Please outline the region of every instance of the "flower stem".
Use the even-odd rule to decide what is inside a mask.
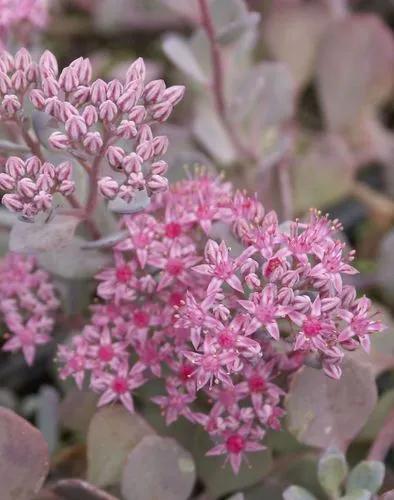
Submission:
[[[389,414],[386,419],[378,433],[369,451],[368,460],[375,460],[383,462],[387,454],[393,445],[394,443],[394,408]]]

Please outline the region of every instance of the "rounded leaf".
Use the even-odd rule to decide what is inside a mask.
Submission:
[[[348,468],[345,456],[340,451],[328,449],[321,457],[318,464],[318,476],[320,484],[327,493],[332,496],[338,496],[341,484],[347,476]]]
[[[293,485],[286,489],[283,494],[283,499],[286,500],[316,500],[316,497],[303,488],[295,485]]]
[[[385,472],[385,467],[383,463],[378,461],[363,461],[356,465],[350,473],[347,482],[347,492],[351,493],[356,490],[362,489],[370,491],[372,493],[377,493],[383,483]]]
[[[130,453],[123,471],[121,489],[125,500],[149,500],[157,497],[163,500],[186,500],[190,496],[196,477],[195,466],[191,455],[173,439],[156,436],[146,436],[140,442]]]

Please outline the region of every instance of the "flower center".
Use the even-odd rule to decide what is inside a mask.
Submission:
[[[169,259],[166,266],[166,270],[170,275],[175,276],[179,275],[183,270],[184,266],[183,267],[183,262],[179,259],[172,258],[174,259]]]
[[[264,324],[270,323],[273,321],[274,317],[274,311],[272,307],[270,306],[259,306],[256,312],[256,316],[260,322],[261,321]]]
[[[219,335],[218,340],[220,345],[225,348],[229,348],[233,347],[234,343],[234,339],[232,333],[228,330],[223,330]]]
[[[244,440],[239,434],[236,434],[229,436],[226,442],[226,446],[229,453],[240,454],[243,450],[245,445]]]
[[[131,278],[133,273],[128,265],[123,265],[125,266],[120,266],[116,271],[116,280],[122,283],[127,283],[130,279]]]
[[[118,377],[113,380],[112,387],[113,391],[117,394],[123,394],[128,391],[127,381],[125,378],[121,377]]]
[[[99,359],[104,362],[108,362],[111,361],[114,355],[114,352],[112,346],[108,345],[106,346],[102,346],[99,348],[98,355]]]
[[[255,393],[259,393],[263,392],[266,388],[266,383],[264,379],[259,375],[256,374],[251,377],[248,381],[248,383],[250,391]]]
[[[184,364],[185,365],[182,365],[179,372],[179,376],[181,380],[185,382],[189,380],[194,370],[192,366]]]
[[[135,326],[139,327],[140,328],[144,328],[148,326],[150,321],[149,315],[145,312],[141,310],[139,310],[134,312],[133,319]]]
[[[170,294],[169,300],[169,304],[172,306],[179,306],[184,296],[180,293],[178,292],[174,292]]]
[[[274,270],[275,271],[281,264],[281,260],[277,257],[270,259],[266,267],[265,272],[265,276],[270,276]]]
[[[170,238],[172,239],[176,238],[181,235],[182,231],[182,229],[181,225],[175,222],[170,222],[172,223],[168,223],[165,227],[165,235]]]
[[[314,337],[318,335],[321,332],[322,328],[320,321],[316,319],[307,319],[303,324],[303,330],[306,336],[310,337]]]

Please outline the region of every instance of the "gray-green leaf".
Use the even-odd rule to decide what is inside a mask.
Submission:
[[[378,461],[361,461],[350,473],[347,482],[347,492],[351,493],[356,490],[361,489],[367,490],[372,493],[377,493],[381,486],[382,485],[385,473],[385,468],[384,464]]]
[[[286,500],[316,500],[316,497],[303,488],[295,485],[293,485],[286,489],[283,494],[283,499]]]
[[[318,464],[318,475],[319,481],[324,490],[330,495],[338,496],[341,484],[347,476],[348,468],[345,456],[340,451],[328,449],[321,457]]]

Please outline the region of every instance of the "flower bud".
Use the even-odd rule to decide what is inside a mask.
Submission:
[[[30,93],[29,97],[31,102],[36,109],[42,110],[45,106],[46,100],[42,91],[37,89],[33,89]]]
[[[56,169],[56,176],[59,181],[71,180],[73,167],[72,166],[71,162],[67,161],[66,161],[59,164]]]
[[[46,100],[45,107],[45,112],[53,116],[57,119],[61,119],[60,118],[63,108],[63,103],[56,97],[51,97]]]
[[[52,178],[48,175],[44,173],[41,173],[37,178],[36,185],[39,191],[43,190],[44,191],[51,191],[55,184],[55,182],[53,178]]]
[[[144,80],[145,79],[146,71],[145,64],[142,58],[140,57],[130,65],[127,71],[126,76],[126,82],[128,83],[131,81],[138,79]]]
[[[92,103],[96,105],[106,100],[107,89],[107,85],[103,80],[99,79],[98,79],[92,83],[90,89],[90,94]]]
[[[67,196],[71,195],[75,190],[75,182],[71,180],[66,180],[62,181],[59,187],[59,192],[64,195]]]
[[[55,78],[58,74],[58,66],[56,58],[49,50],[45,50],[41,57],[40,58],[39,63],[39,67],[44,69],[48,71],[53,74]]]
[[[56,175],[56,170],[53,164],[49,162],[44,162],[42,165],[41,169],[41,173],[42,173],[49,176],[51,179],[55,179]]]
[[[162,99],[164,92],[166,88],[165,84],[163,80],[159,79],[160,80],[154,80],[148,83],[145,87],[143,94],[144,99],[146,103],[153,103],[157,102]]]
[[[60,112],[59,110],[58,116],[59,114],[59,119],[64,123],[70,118],[74,116],[79,116],[79,113],[77,109],[70,103],[66,101],[61,103]]]
[[[140,126],[138,133],[137,140],[138,138],[138,143],[142,143],[146,141],[149,141],[153,139],[153,134],[151,129],[149,125],[145,124],[144,124]]]
[[[12,75],[11,80],[11,84],[14,90],[14,91],[18,92],[22,91],[26,89],[28,85],[28,82],[24,71],[22,70],[18,70]]]
[[[85,121],[86,125],[89,127],[96,123],[98,119],[98,114],[96,108],[92,105],[87,105],[82,112],[82,116]]]
[[[23,204],[18,194],[5,194],[2,198],[2,204],[9,210],[13,212],[17,212],[22,211],[23,207]]]
[[[49,193],[45,191],[39,191],[35,196],[33,200],[38,210],[43,211],[49,210],[51,207],[53,198],[52,194]]]
[[[68,148],[70,144],[68,137],[60,132],[53,132],[49,137],[48,141],[51,146],[56,149],[63,150]]]
[[[21,104],[17,96],[16,95],[12,95],[8,94],[10,95],[5,95],[1,106],[5,113],[10,117],[14,116],[21,108]]]
[[[0,54],[0,59],[4,65],[5,67],[5,72],[7,73],[13,70],[14,70],[14,59],[12,55],[7,51],[3,50]]]
[[[181,85],[176,85],[168,88],[164,91],[163,96],[163,100],[169,101],[169,102],[174,106],[179,103],[182,99],[184,95],[185,91],[185,87]]]
[[[59,84],[62,89],[67,92],[71,92],[77,88],[79,84],[79,80],[76,71],[71,67],[67,67],[62,70],[62,71],[59,78]]]
[[[111,167],[118,167],[121,163],[125,154],[123,149],[121,147],[115,146],[109,146],[107,149],[106,153],[106,157]]]
[[[145,107],[141,105],[138,105],[133,107],[133,108],[129,113],[128,117],[130,121],[133,121],[138,124],[142,123],[145,119],[147,114],[146,111]]]
[[[163,156],[166,152],[168,148],[169,142],[167,136],[158,136],[153,139],[153,144],[154,152],[155,156]]]
[[[26,198],[33,198],[37,190],[37,187],[35,183],[29,178],[23,178],[18,182],[17,187],[17,191],[20,195],[25,197]]]
[[[103,141],[99,132],[88,132],[85,137],[83,141],[83,144],[87,151],[92,154],[98,154],[103,145]]]
[[[31,218],[37,215],[38,211],[38,210],[35,204],[30,202],[25,202],[23,205],[22,213],[24,217]]]
[[[86,134],[87,130],[86,124],[81,116],[72,116],[66,121],[65,126],[66,131],[68,135],[72,140],[77,141],[79,140]]]
[[[6,73],[2,71],[0,71],[0,93],[5,94],[7,93],[9,89],[11,89],[12,84],[10,79]]]
[[[126,203],[130,203],[133,199],[134,198],[135,190],[131,185],[121,185],[119,191],[119,197],[125,201]]]
[[[19,179],[25,175],[25,165],[22,159],[18,157],[14,156],[10,156],[6,162],[5,166],[5,170],[7,174],[8,174],[15,179]]]
[[[127,184],[133,187],[134,189],[139,190],[145,188],[145,180],[142,172],[132,172],[129,176],[127,180]]]
[[[114,102],[110,101],[111,100],[107,100],[102,103],[101,104],[99,108],[99,116],[102,121],[106,122],[110,122],[114,120],[117,115],[118,109],[117,111],[117,107]]]
[[[17,51],[15,55],[14,60],[15,68],[18,70],[26,70],[29,65],[32,61],[31,55],[30,54],[26,48],[23,47]]]
[[[98,189],[101,195],[108,199],[114,199],[116,196],[118,192],[119,188],[118,184],[115,180],[110,177],[102,177],[98,182]]]
[[[84,104],[89,101],[90,95],[90,90],[89,86],[79,85],[75,91],[73,93],[71,97],[73,103],[74,103],[79,106],[83,105]]]
[[[11,191],[15,186],[15,179],[10,175],[6,173],[0,173],[0,190],[5,191]]]
[[[136,150],[137,153],[143,160],[144,161],[148,160],[153,157],[154,154],[153,143],[152,141],[146,141],[140,144],[139,144]]]
[[[168,169],[168,165],[165,161],[161,160],[153,163],[152,163],[151,167],[151,171],[152,175],[165,175]]]
[[[115,102],[119,99],[123,92],[123,86],[119,80],[113,80],[108,83],[107,90],[107,99],[111,100]]]
[[[167,120],[171,113],[173,109],[173,108],[172,104],[168,101],[164,101],[160,103],[159,103],[149,106],[149,111],[153,119],[159,122],[163,122]]]
[[[58,95],[59,89],[59,85],[57,81],[54,77],[50,76],[42,80],[42,90],[43,92],[45,97],[53,97]]]
[[[141,172],[142,164],[142,158],[135,153],[131,153],[123,158],[122,162],[122,166],[125,172],[128,174]]]
[[[119,126],[117,127],[116,132],[117,135],[125,139],[130,139],[136,137],[137,133],[137,129],[134,121],[122,120]]]
[[[36,156],[32,156],[25,161],[26,174],[30,176],[31,177],[36,177],[40,171],[42,165],[40,159]]]
[[[147,184],[148,187],[151,192],[156,192],[154,193],[165,191],[168,189],[168,179],[159,175],[153,175],[149,180]]]
[[[89,84],[90,81],[92,76],[92,68],[89,59],[84,59],[81,57],[72,62],[70,65],[76,72],[78,79],[80,83],[85,85]]]
[[[132,109],[136,102],[136,96],[135,92],[131,91],[125,91],[117,100],[117,105],[122,112],[128,112]]]

